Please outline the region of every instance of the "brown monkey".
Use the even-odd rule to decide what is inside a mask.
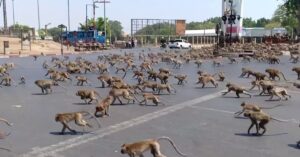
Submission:
[[[294,86],[297,88],[300,88],[300,83],[294,82],[293,85]]]
[[[247,74],[247,78],[250,78],[248,77],[254,73],[254,71],[248,68],[244,68],[243,66],[242,71],[242,75],[241,73],[240,77],[245,77]]]
[[[122,104],[123,104],[119,97],[121,96],[125,99],[129,101],[126,103],[128,103],[132,100],[134,104],[136,99],[138,101],[136,97],[133,92],[130,91],[132,90],[126,89],[120,89],[112,88],[109,93],[109,95],[113,97],[114,99],[112,103],[113,105],[116,99],[118,99],[118,101]],[[132,94],[133,96],[133,97],[131,96]]]
[[[100,81],[101,81],[102,85],[102,88],[105,88],[105,83],[109,85],[108,86],[109,88],[112,84],[113,80],[111,76],[107,74],[102,74],[104,75],[100,75],[100,76],[96,78]]]
[[[153,139],[149,139],[128,144],[123,144],[121,147],[121,153],[124,154],[128,154],[129,156],[130,157],[142,157],[144,156],[143,153],[149,150],[153,156],[154,157],[167,157],[161,153],[160,149],[160,145],[158,142],[161,140],[167,140],[173,147],[178,154],[184,157],[184,156],[188,156],[187,155],[180,152],[173,141],[168,137],[159,137],[161,138]]]
[[[198,82],[195,84],[200,84],[201,83],[202,84],[202,88],[204,88],[207,83],[210,82],[215,86],[216,89],[218,87],[218,83],[217,82],[213,76],[209,76],[203,75],[205,76],[201,76],[198,78]]]
[[[70,128],[68,124],[69,122],[74,121],[76,125],[85,127],[87,126],[91,128],[92,128],[92,124],[91,126],[87,121],[83,119],[83,117],[89,114],[90,115],[95,119],[98,124],[99,128],[101,127],[99,122],[96,117],[95,117],[90,113],[86,111],[82,111],[80,112],[64,113],[60,113],[56,114],[55,119],[56,122],[60,122],[63,126],[61,133],[62,134],[64,134],[66,129],[67,129],[73,133],[76,133],[76,131]]]
[[[281,120],[279,120],[277,119],[272,117],[266,113],[261,111],[262,112],[258,112],[247,110],[244,114],[245,117],[247,117],[251,120],[251,124],[248,130],[248,134],[250,134],[251,129],[255,124],[256,128],[256,135],[260,135],[259,136],[263,135],[266,131],[267,130],[265,126],[265,125],[269,123],[270,120],[275,120],[281,122],[285,122]],[[259,133],[259,132],[262,127],[263,131],[262,133]]]
[[[171,73],[169,69],[161,68],[159,69],[159,73],[163,73],[171,75]]]
[[[282,104],[271,107],[261,107],[255,104],[251,104],[243,102],[241,104],[242,110],[235,113],[234,112],[235,116],[239,116],[240,115],[246,111],[248,111],[261,112],[263,108],[264,109],[272,109],[277,107],[282,106]]]
[[[51,93],[52,91],[52,86],[59,86],[65,89],[66,89],[66,88],[60,85],[56,82],[52,80],[36,80],[35,83],[37,86],[41,88],[43,94],[47,94],[50,92],[48,91],[49,89]]]
[[[170,95],[171,93],[171,87],[172,89],[173,87],[174,93],[176,93],[176,89],[169,84],[157,84],[156,89],[157,87],[157,90],[159,95],[162,90],[167,90]]]
[[[96,100],[98,102],[96,95],[97,96],[101,98],[100,94],[94,90],[86,89],[81,89],[83,90],[78,90],[75,95],[78,96],[82,97],[80,98],[85,101],[85,103],[89,104],[94,100]],[[89,103],[88,101],[87,103],[87,99],[90,99]]]
[[[105,72],[109,73],[107,72],[109,72],[108,68],[106,64],[98,64],[100,63],[96,64],[97,67],[101,75],[102,74]]]
[[[156,81],[158,74],[156,71],[152,70],[148,71],[147,70],[148,76],[148,80],[152,79],[152,80]]]
[[[286,89],[282,87],[275,87],[273,86],[270,90],[269,88],[269,92],[271,96],[269,100],[272,100],[274,96],[280,97],[279,98],[280,101],[282,98],[286,98],[284,99],[287,100],[289,99],[285,96],[289,96],[287,97],[291,98],[291,95],[289,95]]]
[[[159,73],[157,76],[157,77],[161,82],[163,84],[167,84],[168,83],[169,75],[171,74],[163,73]]]
[[[223,82],[225,79],[225,75],[223,71],[222,71],[218,73],[217,74],[219,78],[218,81]]]
[[[89,84],[87,77],[83,76],[76,76],[74,77],[78,80],[77,85],[77,86],[81,85],[79,86],[83,86],[83,83]]]
[[[252,81],[251,83],[253,86],[248,90],[251,90],[255,88],[257,86],[260,92],[261,88],[262,89],[261,93],[258,95],[267,94],[268,94],[270,90],[271,89],[272,89],[275,84],[271,81],[266,80],[262,80],[258,81],[254,80],[256,81]]]
[[[280,63],[280,59],[276,56],[271,56],[269,57],[268,58],[269,64],[275,64],[275,63],[279,64]]]
[[[238,63],[237,59],[232,57],[228,57],[228,58],[230,62],[230,64],[237,63]]]
[[[112,103],[114,99],[112,96],[107,96],[107,97],[102,100],[102,101],[97,104],[95,114],[94,112],[95,117],[98,117],[109,116],[109,108]],[[101,115],[100,115],[96,113],[101,112]]]
[[[266,80],[264,79],[268,78],[266,74],[259,72],[253,72],[252,74],[256,79],[257,80]]]
[[[42,65],[43,69],[48,69],[49,67],[48,63],[46,62],[48,61],[44,61]]]
[[[52,74],[57,72],[58,71],[53,68],[49,68],[51,69],[48,69],[46,74],[44,75],[46,76],[50,75],[51,76]],[[50,77],[50,78],[51,78],[52,77]]]
[[[76,73],[80,74],[81,72],[81,68],[77,66],[73,67],[74,66],[67,66],[67,72],[71,74],[75,74]]]
[[[139,71],[135,70],[137,71],[133,71],[134,74],[132,78],[136,78],[135,77],[137,78],[139,76],[144,76],[143,72]]]
[[[280,81],[280,73],[286,82],[286,79],[283,73],[277,69],[271,68],[269,68],[264,71],[269,74],[269,79],[275,80],[275,76],[276,78],[277,76]]]
[[[197,60],[194,62],[197,66],[197,68],[200,68],[201,64],[202,66],[203,61],[201,60]]]
[[[156,82],[144,81],[142,84],[142,88],[144,92],[146,88],[151,88],[153,92],[156,91],[157,87],[157,83]]]
[[[226,87],[228,88],[228,91],[223,93],[223,96],[227,94],[232,91],[234,91],[236,94],[238,99],[239,97],[240,99],[240,94],[244,94],[249,96],[251,99],[252,95],[246,91],[247,90],[242,87],[241,86],[229,83],[227,85],[226,83]]]
[[[8,76],[3,77],[0,83],[0,85],[9,86],[11,86],[11,83],[14,82],[12,78],[8,75]],[[3,85],[3,83],[4,83],[4,84]]]
[[[217,60],[213,60],[213,66],[216,66],[214,67],[219,66],[217,67],[221,66],[221,61]]]
[[[159,100],[159,96],[157,96],[152,93],[143,93],[143,96],[144,100],[139,103],[142,105],[144,105],[141,103],[145,102],[144,106],[145,105],[147,105],[148,100],[152,101],[157,107],[159,103],[164,104],[162,105],[166,105]]]
[[[124,71],[122,72],[126,73],[126,69],[123,67],[116,67],[116,73],[115,71],[116,75],[119,71]]]
[[[300,67],[293,67],[292,71],[296,72],[298,76],[297,80],[298,79],[299,81],[300,77]]]
[[[178,80],[177,84],[180,85],[184,85],[183,81],[184,82],[187,83],[187,75],[177,75],[173,77]]]

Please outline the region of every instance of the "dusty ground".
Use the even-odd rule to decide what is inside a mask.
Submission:
[[[9,48],[6,49],[6,54],[19,54],[20,51],[22,55],[23,54],[27,54],[31,55],[36,54],[41,54],[42,51],[45,54],[55,54],[60,52],[61,50],[61,46],[60,44],[53,41],[41,40],[37,40],[33,41],[31,47],[31,52],[30,50],[29,43],[24,42],[23,51],[21,48],[21,40],[20,38],[16,38],[0,37],[0,54],[4,54],[4,46],[3,41],[9,41]],[[71,47],[68,51],[66,46],[65,48],[64,46],[64,52],[73,52],[74,50],[75,49]]]

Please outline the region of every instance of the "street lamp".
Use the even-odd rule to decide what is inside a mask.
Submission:
[[[39,0],[37,0],[37,4],[38,14],[38,25],[39,31],[41,29],[40,20],[40,15],[39,4]]]
[[[233,13],[233,0],[229,0],[230,6],[230,15],[224,15],[223,14],[222,19],[225,25],[227,20],[230,25],[230,37],[229,41],[230,43],[230,47],[232,44],[232,31],[233,23],[234,25],[236,20],[240,21],[239,20],[241,19],[240,15],[235,15],[235,13]]]
[[[45,25],[45,36],[47,36],[47,28],[50,24],[51,26],[51,23],[49,23]]]
[[[102,0],[104,1],[94,1],[94,3],[103,3],[104,5],[104,29],[105,39],[106,37],[106,3],[110,3],[110,1]],[[106,46],[106,42],[105,40],[105,44]]]
[[[61,40],[60,38],[61,42],[61,55],[63,55],[63,39],[62,32],[63,34],[63,29],[67,27],[66,26],[62,24],[61,24],[57,26],[59,27],[58,28],[62,29],[61,30]]]

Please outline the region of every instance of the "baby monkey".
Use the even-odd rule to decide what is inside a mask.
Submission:
[[[159,137],[161,138],[153,139],[149,139],[128,144],[123,144],[121,147],[121,153],[124,154],[128,154],[129,156],[130,157],[144,157],[143,153],[149,150],[153,156],[154,157],[167,157],[160,152],[160,146],[159,141],[161,140],[165,140],[169,142],[171,142],[170,143],[178,154],[184,157],[184,156],[188,156],[179,151],[174,142],[168,137]]]

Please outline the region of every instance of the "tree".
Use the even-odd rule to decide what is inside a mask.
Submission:
[[[257,20],[256,23],[256,27],[264,27],[269,23],[272,21],[269,19],[263,18],[261,18]]]
[[[243,21],[243,27],[256,27],[256,21],[251,18],[244,18]]]
[[[48,34],[48,35],[52,36],[54,41],[59,41],[60,35],[61,33],[61,29],[57,27],[52,27],[54,28],[51,28],[47,30]]]
[[[298,24],[296,28],[297,28],[298,32],[299,35],[300,31],[300,1],[298,0],[284,0],[284,5],[283,5],[287,10],[287,14],[288,16],[292,16],[296,17]]]
[[[221,22],[222,22],[220,17],[215,17],[208,19],[202,22],[191,22],[187,24],[186,29],[191,30],[207,29],[214,29],[216,25],[217,24]]]
[[[122,37],[123,33],[122,29],[123,31],[123,28],[121,24],[121,22],[115,20],[113,21],[109,21],[109,28],[110,26],[112,40],[114,41],[115,36],[117,39],[123,38]]]

